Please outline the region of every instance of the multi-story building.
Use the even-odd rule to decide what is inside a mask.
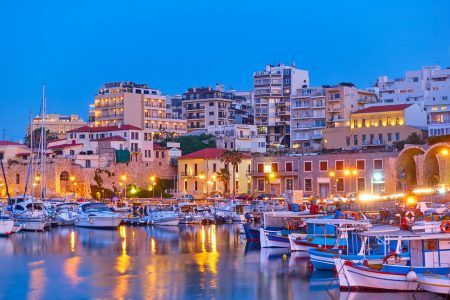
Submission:
[[[233,124],[246,124],[250,125],[254,124],[254,112],[253,110],[254,96],[252,91],[243,91],[229,90],[229,92],[234,94],[234,99],[232,104],[232,108],[234,117]]]
[[[325,100],[325,89],[321,87],[316,87],[312,88],[308,88],[298,89],[292,93],[291,98],[291,148],[296,149],[302,152],[308,152],[320,150],[322,141],[322,131],[326,126],[325,117],[326,119]]]
[[[172,118],[182,119],[183,114],[182,107],[182,96],[180,95],[176,95],[174,96],[167,96],[167,114]]]
[[[396,193],[398,185],[396,164],[398,152],[386,152],[364,153],[359,152],[355,153],[324,154],[318,155],[288,156],[254,157],[252,163],[252,193],[269,193],[280,194],[285,191],[302,190],[305,196],[315,195],[324,198],[336,193],[343,194],[352,192],[365,193]]]
[[[0,141],[0,161],[2,161],[6,163],[11,160],[14,160],[19,159],[17,160],[25,159],[29,157],[31,153],[31,150],[27,145],[9,141]]]
[[[179,191],[185,194],[192,194],[196,198],[204,198],[206,194],[216,193],[233,192],[232,174],[227,182],[220,179],[218,175],[221,169],[225,168],[231,173],[232,166],[227,165],[220,160],[225,150],[212,148],[208,148],[182,156],[178,160],[178,179]],[[235,186],[236,194],[249,192],[251,188],[250,174],[251,168],[251,158],[244,154],[241,162],[237,167],[235,171]]]
[[[258,127],[259,132],[267,135],[267,142],[269,146],[275,146],[282,145],[288,147],[290,146],[290,100],[292,91],[302,88],[309,88],[309,78],[308,71],[296,69],[295,66],[286,66],[281,64],[276,66],[271,65],[267,65],[263,71],[258,71],[253,73],[254,99],[254,103],[255,123]]]
[[[95,97],[95,102],[91,107],[89,119],[90,124],[95,127],[104,126],[109,126],[132,125],[144,129],[144,138],[149,141],[159,136],[166,134],[184,134],[186,131],[186,121],[179,118],[167,114],[166,101],[166,97],[158,90],[149,88],[147,84],[138,84],[131,82],[114,82],[104,84]]]
[[[216,85],[216,88],[209,87],[189,88],[187,92],[183,93],[182,97],[183,115],[187,122],[187,130],[190,131],[201,129],[206,129],[207,126],[214,125],[225,125],[232,124],[234,119],[232,107],[232,102],[235,97],[233,93],[227,92],[224,91],[223,86]]]
[[[30,129],[34,130],[40,128],[45,124],[45,128],[52,134],[56,135],[60,139],[65,139],[66,132],[86,125],[86,122],[77,115],[69,115],[51,114],[47,114],[44,121],[41,116],[36,116],[32,121],[30,126],[27,130],[28,134],[30,133]]]
[[[425,108],[428,113],[428,132],[429,136],[443,135],[450,134],[450,108],[449,104],[450,96],[450,68],[445,69],[438,66],[427,66],[420,69],[421,70],[405,71],[404,78],[390,79],[386,76],[380,76],[374,88],[378,89],[380,99],[386,103],[416,103]]]
[[[327,127],[335,127],[350,126],[350,114],[355,111],[363,108],[369,104],[377,103],[378,99],[376,93],[372,91],[358,89],[351,83],[343,83],[332,87],[327,87],[325,90],[326,120]]]
[[[264,135],[258,134],[256,125],[234,124],[229,125],[212,125],[207,127],[207,132],[215,136],[216,147],[220,149],[236,150],[245,152],[264,153],[266,152],[266,139]]]
[[[375,105],[354,112],[350,114],[350,125],[327,128],[323,130],[323,147],[326,149],[343,149],[348,150],[366,148],[391,148],[397,142],[406,139],[411,133],[416,133],[422,137],[426,131],[427,117],[425,110],[416,104],[391,104],[389,105]]]
[[[58,155],[71,159],[84,167],[105,167],[114,162],[120,162],[137,161],[145,163],[153,161],[160,158],[166,158],[164,153],[160,154],[161,147],[152,141],[145,140],[144,133],[142,129],[135,126],[127,125],[94,127],[85,126],[69,131],[65,140],[60,140],[49,143],[48,148]]]

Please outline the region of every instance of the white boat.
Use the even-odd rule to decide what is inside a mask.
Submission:
[[[54,218],[58,225],[65,226],[67,226],[74,225],[77,219],[79,207],[79,205],[75,203],[63,203],[65,204],[60,204],[55,207]]]
[[[197,225],[202,224],[203,220],[203,215],[198,212],[197,208],[197,204],[193,203],[188,203],[184,202],[186,203],[179,203],[178,205],[178,209],[181,217],[180,222],[180,224],[191,225]]]
[[[80,227],[112,229],[117,228],[121,224],[122,220],[122,216],[119,214],[112,211],[109,207],[102,203],[86,203],[80,206],[80,210],[78,213],[77,219],[74,225]]]
[[[166,209],[162,209],[161,207],[157,207],[147,206],[145,209],[145,216],[141,219],[140,223],[149,225],[170,226],[176,226],[180,224],[180,217],[178,213],[166,207]]]
[[[0,236],[8,236],[13,233],[14,233],[14,228],[15,222],[11,219],[0,219]]]
[[[399,265],[384,263],[378,266],[374,266],[361,263],[356,263],[340,258],[335,258],[335,264],[339,279],[341,289],[358,289],[381,290],[404,291],[415,291],[418,286],[418,274],[432,273],[437,274],[446,274],[450,273],[449,260],[450,262],[450,235],[445,233],[437,233],[405,231],[400,230],[396,232],[383,233],[383,239],[388,243],[393,240],[402,241],[409,241],[410,253],[410,260],[407,265]],[[394,252],[387,254],[386,257],[399,254]]]
[[[450,274],[441,275],[435,274],[423,275],[425,274],[418,274],[417,277],[417,281],[419,284],[419,289],[427,291],[432,293],[449,296],[450,292]]]
[[[20,202],[15,204],[13,208],[13,213],[17,223],[21,226],[22,230],[31,231],[43,231],[49,226],[48,217],[42,201],[33,199]]]

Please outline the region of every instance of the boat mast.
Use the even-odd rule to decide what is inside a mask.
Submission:
[[[45,157],[46,147],[46,102],[45,87],[45,83],[43,83],[42,86],[42,93],[41,116],[41,126],[40,145],[39,150],[40,148],[40,161],[41,165],[40,184],[40,198],[45,199],[46,190],[45,189],[45,165],[46,161]]]

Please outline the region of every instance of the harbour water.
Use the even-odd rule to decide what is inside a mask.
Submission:
[[[0,272],[0,298],[5,299],[144,299],[359,299],[390,299],[394,294],[360,293],[339,293],[338,283],[332,272],[311,272],[307,259],[300,253],[290,254],[288,249],[258,249],[247,243],[236,225],[201,226],[159,227],[132,227],[122,226],[117,230],[101,230],[67,227],[54,228],[45,232],[22,232],[0,240],[0,250],[2,261]],[[431,299],[437,296],[419,293],[415,295],[415,299]],[[395,294],[395,299],[413,299],[413,294]]]

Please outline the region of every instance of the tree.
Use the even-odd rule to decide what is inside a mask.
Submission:
[[[41,135],[42,127],[40,127],[33,130],[33,148],[38,148],[40,143],[40,139]],[[58,139],[58,135],[54,132],[51,131],[47,129],[46,132],[46,141],[47,143]],[[26,136],[25,137],[25,144],[29,146],[31,146],[31,132],[28,132]]]
[[[216,174],[218,180],[223,183],[224,187],[224,193],[225,195],[228,191],[227,190],[228,183],[230,179],[230,175],[229,171],[225,168],[221,168],[217,174],[217,176]]]
[[[425,140],[418,134],[415,132],[413,132],[405,139],[401,141],[399,141],[395,143],[395,147],[397,148],[397,151],[399,151],[403,150],[404,146],[408,144],[415,145],[421,145],[425,144]]]
[[[236,186],[235,177],[236,173],[237,165],[241,163],[243,158],[242,153],[236,150],[225,150],[223,154],[222,153],[221,161],[226,164],[232,165],[233,169],[231,175],[232,173],[232,184],[233,188],[232,192],[234,197],[236,193]]]

